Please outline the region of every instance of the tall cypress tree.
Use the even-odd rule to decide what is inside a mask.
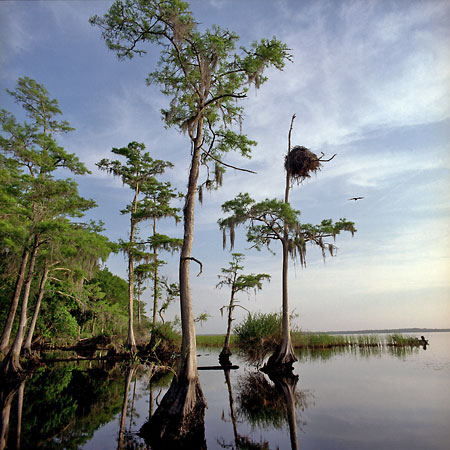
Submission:
[[[189,145],[185,148],[191,155],[187,189],[183,214],[184,231],[179,268],[181,321],[182,325],[182,347],[178,373],[152,421],[160,424],[158,435],[162,437],[171,435],[172,431],[177,435],[187,435],[201,425],[197,420],[202,414],[206,403],[198,380],[195,329],[190,288],[190,262],[194,259],[192,255],[195,199],[199,186],[199,171],[202,164],[212,168],[208,171],[207,188],[220,183],[226,165],[222,160],[224,154],[233,149],[248,157],[255,142],[250,140],[242,133],[239,126],[242,120],[243,110],[237,102],[245,98],[251,85],[258,87],[266,81],[264,71],[271,66],[281,70],[289,56],[287,47],[275,38],[254,43],[247,49],[235,50],[238,35],[228,30],[215,26],[205,31],[200,31],[187,3],[179,0],[117,0],[103,17],[93,16],[90,23],[99,27],[107,45],[121,60],[144,54],[154,45],[161,49],[158,68],[149,74],[146,83],[159,85],[162,92],[170,98],[168,109],[162,110],[163,118],[167,126],[174,126],[188,135]],[[171,420],[166,420],[168,413]]]

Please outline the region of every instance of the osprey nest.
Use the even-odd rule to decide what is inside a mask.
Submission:
[[[298,182],[300,182],[307,178],[311,177],[311,173],[314,173],[320,170],[321,164],[320,159],[312,152],[307,148],[303,146],[294,146],[285,158],[285,168],[291,177]]]

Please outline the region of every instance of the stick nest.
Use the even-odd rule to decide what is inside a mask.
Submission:
[[[316,173],[321,167],[320,159],[312,152],[307,148],[303,146],[294,146],[285,158],[285,168],[291,178],[298,182],[300,182],[307,178],[311,177],[311,173]]]

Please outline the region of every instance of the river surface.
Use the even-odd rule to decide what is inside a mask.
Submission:
[[[358,349],[333,351],[300,352],[293,369],[299,378],[277,385],[238,355],[232,355],[231,360],[240,368],[226,372],[219,370],[203,370],[199,372],[201,386],[208,404],[205,414],[205,441],[208,449],[253,449],[352,450],[378,449],[413,450],[448,450],[450,441],[450,333],[428,333],[430,345],[426,348],[400,349]],[[144,366],[131,370],[125,366],[83,361],[78,363],[54,363],[36,373],[13,392],[1,392],[3,444],[7,441],[7,448],[82,449],[151,448],[137,434],[167,390],[171,376],[155,377],[150,381],[149,370]],[[198,366],[218,365],[218,350],[198,348]]]

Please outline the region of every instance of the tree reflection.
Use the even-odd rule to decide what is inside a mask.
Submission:
[[[299,428],[306,423],[300,421],[300,417],[296,417],[297,410],[305,410],[308,406],[308,400],[311,395],[309,392],[300,391],[296,390],[296,385],[299,377],[295,375],[287,375],[283,377],[274,377],[270,378],[271,382],[267,379],[265,375],[259,372],[255,372],[241,378],[238,387],[238,392],[237,397],[238,405],[237,414],[242,417],[254,427],[265,428],[272,426],[276,428],[283,428],[286,424],[289,426],[291,445],[292,450],[298,450],[297,425]]]
[[[158,409],[153,413],[155,402],[159,407],[158,398],[162,391],[161,389],[155,397],[154,388],[167,386],[173,377],[173,372],[156,371],[155,374],[151,368],[150,373],[149,391],[150,389],[149,419],[141,428],[138,434],[150,445],[152,450],[164,449],[165,450],[172,450],[185,449],[189,450],[196,449],[201,450],[206,448],[204,417],[205,412],[203,407],[197,408],[188,418],[190,423],[184,428],[180,429],[176,424],[166,420],[162,420],[162,416],[158,416]],[[167,395],[162,400],[167,402]],[[170,409],[170,405],[165,404],[165,407]]]
[[[124,448],[125,433],[126,416],[127,418],[128,400],[129,392],[131,381],[135,372],[136,368],[135,366],[129,366],[126,371],[127,375],[125,379],[125,387],[123,399],[123,403],[122,407],[120,425],[118,443],[118,450],[120,450]]]
[[[10,415],[12,401],[17,390],[17,386],[13,387],[7,386],[3,386],[0,391],[0,406],[1,410],[0,423],[0,450],[6,449],[8,434]]]
[[[234,407],[234,399],[232,390],[232,386],[230,378],[230,369],[224,370],[225,379],[227,386],[229,398],[230,414],[232,424],[233,428],[234,442],[235,448],[237,450],[243,449],[250,450],[269,450],[269,446],[267,442],[257,443],[252,442],[247,436],[240,435],[237,430],[237,422],[236,415]],[[218,444],[223,448],[233,448],[233,444],[227,445],[224,439],[218,439]]]
[[[121,410],[123,395],[123,369],[119,366],[107,371],[101,368],[87,368],[86,364],[78,365],[56,365],[50,369],[40,368],[35,374],[20,385],[8,390],[3,385],[0,391],[0,405],[2,409],[1,430],[1,448],[36,448],[41,446],[56,449],[78,449],[91,439],[96,429],[112,420]],[[15,391],[17,394],[13,404],[18,406],[11,407]]]

